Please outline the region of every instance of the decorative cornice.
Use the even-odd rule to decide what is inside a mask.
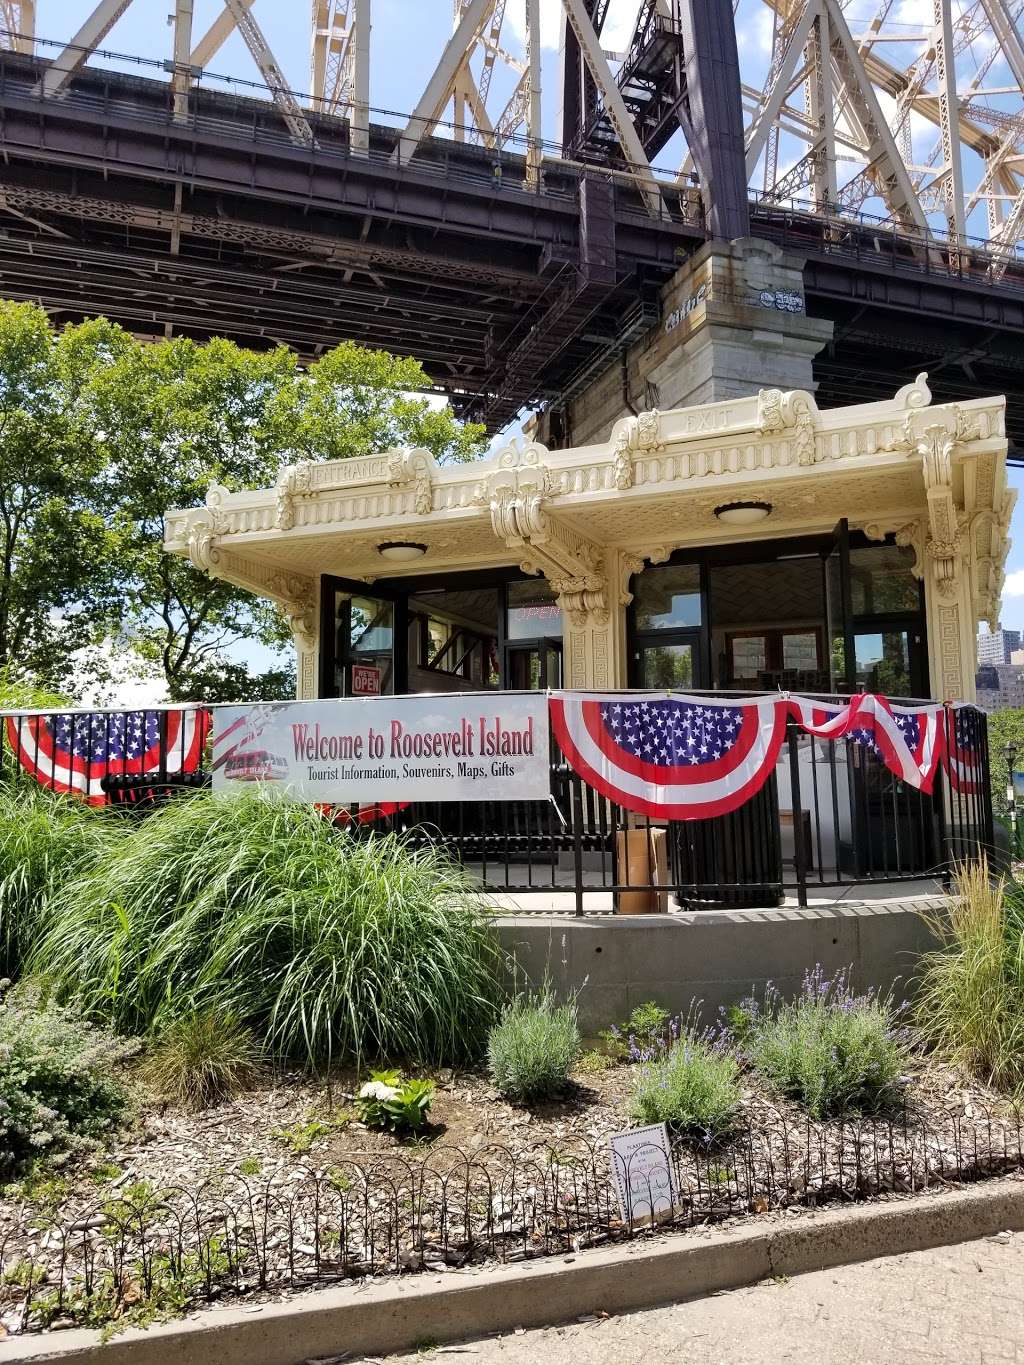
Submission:
[[[776,389],[759,390],[758,397],[758,428],[761,434],[767,436],[780,434],[788,430],[792,431],[797,463],[802,466],[813,465],[817,459],[816,436],[818,413],[816,402],[809,392],[796,390],[787,392]]]

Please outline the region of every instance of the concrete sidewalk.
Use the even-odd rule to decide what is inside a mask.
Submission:
[[[466,1361],[468,1365],[614,1365],[660,1365],[660,1361],[691,1365],[926,1365],[1005,1365],[1024,1361],[1024,1233],[1000,1233],[994,1237],[775,1280],[663,1308],[603,1318],[592,1316],[568,1326],[510,1334],[497,1338],[388,1358],[387,1365],[419,1365],[425,1359]]]

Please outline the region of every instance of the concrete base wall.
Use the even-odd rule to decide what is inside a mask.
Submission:
[[[902,1000],[911,993],[916,963],[921,953],[934,945],[934,939],[919,912],[924,907],[939,908],[940,900],[829,906],[805,909],[730,911],[578,919],[551,915],[505,916],[499,922],[502,945],[514,955],[521,983],[539,986],[547,979],[562,999],[577,994],[582,1032],[587,1036],[627,1018],[634,1005],[653,999],[672,1012],[686,1012],[694,1001],[701,1001],[704,1019],[753,992],[759,996],[769,981],[785,994],[797,992],[805,971],[820,963],[828,975],[850,966],[854,988],[875,987]]]

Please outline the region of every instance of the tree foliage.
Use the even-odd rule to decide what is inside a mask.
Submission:
[[[67,656],[109,610],[114,597],[113,538],[104,517],[111,491],[104,478],[104,460],[96,445],[88,404],[82,397],[91,373],[114,360],[123,335],[100,319],[55,335],[44,311],[34,305],[0,301],[0,669],[16,668],[55,682],[65,676]]]
[[[162,673],[171,699],[221,700],[291,695],[294,675],[285,655],[256,677],[224,651],[245,640],[279,651],[290,642],[287,626],[273,605],[195,569],[162,550],[163,516],[167,509],[200,506],[211,482],[231,488],[270,486],[283,466],[300,459],[341,459],[400,444],[425,446],[441,461],[470,459],[480,451],[482,427],[458,424],[451,412],[415,395],[430,387],[420,363],[344,343],[301,372],[294,354],[282,347],[256,354],[219,337],[202,344],[183,337],[148,345],[101,318],[55,332],[42,308],[0,301],[0,667],[56,686],[75,687],[72,653],[85,644],[106,641],[114,652],[128,648]]]

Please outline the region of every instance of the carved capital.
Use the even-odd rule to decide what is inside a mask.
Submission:
[[[271,576],[266,582],[266,591],[278,604],[287,617],[298,648],[306,651],[315,649],[317,640],[317,599],[314,581],[305,575],[282,571]]]
[[[609,606],[606,580],[598,574],[589,574],[580,577],[552,578],[551,583],[558,596],[559,603],[563,612],[574,626],[583,627],[589,624],[606,625],[609,615]]]

